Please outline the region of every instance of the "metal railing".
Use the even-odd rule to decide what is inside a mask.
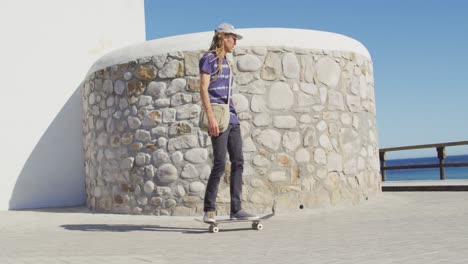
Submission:
[[[384,148],[379,150],[380,162],[380,166],[382,178],[382,182],[386,180],[386,170],[410,169],[433,168],[439,168],[440,174],[440,180],[445,180],[445,167],[468,167],[468,163],[445,163],[446,154],[445,147],[455,146],[468,145],[468,141],[460,141],[458,142],[454,142],[434,144],[421,145],[409,146],[390,148]],[[412,165],[386,166],[386,153],[389,152],[407,150],[422,149],[424,148],[436,148],[437,152],[437,156],[440,162],[436,164]]]

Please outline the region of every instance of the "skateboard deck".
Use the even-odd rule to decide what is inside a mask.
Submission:
[[[251,222],[252,224],[252,229],[257,230],[262,230],[263,226],[260,222],[267,220],[273,216],[275,215],[273,214],[267,214],[255,220],[232,220],[228,218],[216,219],[216,223],[205,223],[203,220],[199,219],[195,219],[196,221],[201,222],[207,224],[209,224],[209,230],[211,233],[215,233],[219,232],[219,228],[218,225],[221,224],[232,223],[247,222]]]

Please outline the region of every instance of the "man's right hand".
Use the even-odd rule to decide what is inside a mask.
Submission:
[[[219,126],[217,121],[215,117],[213,116],[209,116],[208,119],[208,132],[210,136],[214,136],[215,137],[219,136],[220,132],[219,130]]]

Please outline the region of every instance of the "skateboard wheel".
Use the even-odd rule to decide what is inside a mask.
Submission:
[[[259,223],[254,223],[253,225],[252,223],[252,228],[255,230],[262,230],[263,229],[263,225]]]
[[[211,233],[215,233],[219,232],[219,228],[215,225],[211,225],[209,229],[209,230]]]

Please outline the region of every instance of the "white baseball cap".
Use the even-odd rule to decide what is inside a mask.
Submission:
[[[223,32],[224,33],[228,33],[236,35],[237,40],[241,40],[243,37],[239,34],[236,31],[233,25],[232,25],[228,23],[223,23],[219,25],[218,26],[215,30],[215,33],[219,33]]]

